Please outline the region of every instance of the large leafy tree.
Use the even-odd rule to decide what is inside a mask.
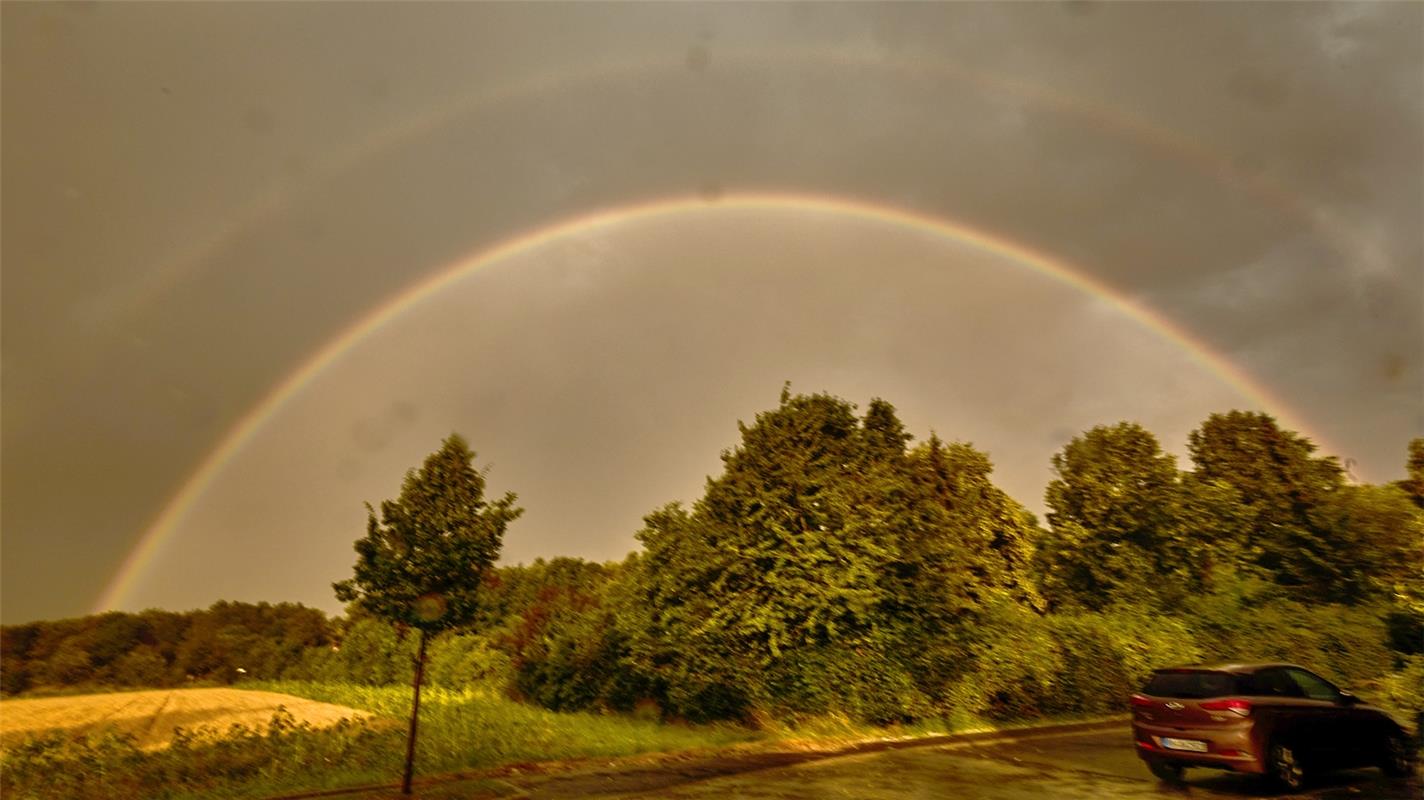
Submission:
[[[1332,560],[1339,547],[1333,526],[1316,511],[1336,501],[1335,495],[1345,484],[1344,473],[1336,458],[1314,456],[1316,446],[1306,438],[1280,427],[1270,414],[1236,411],[1223,414],[1213,414],[1189,437],[1188,446],[1197,479],[1230,486],[1237,493],[1241,506],[1242,533],[1239,540],[1243,559],[1268,573],[1274,581],[1306,600],[1326,600],[1338,597],[1343,590],[1335,584],[1339,574]]]
[[[922,672],[909,667],[930,641],[938,645],[947,629],[994,596],[1032,602],[1036,598],[1027,574],[1035,529],[1031,515],[991,484],[988,458],[967,445],[932,442],[907,451],[910,438],[889,402],[873,400],[861,418],[849,402],[825,394],[793,395],[784,390],[779,405],[740,427],[741,445],[723,454],[724,470],[690,509],[670,504],[647,517],[637,584],[646,618],[632,649],[641,666],[662,686],[674,711],[695,716],[735,716],[769,705],[813,711],[831,707],[872,718],[893,719],[909,712]]]
[[[891,601],[887,623],[893,626],[895,647],[907,660],[919,691],[938,708],[957,707],[963,702],[952,693],[975,659],[972,643],[983,636],[990,619],[1003,611],[1042,610],[1043,603],[1031,574],[1034,548],[1040,533],[1033,515],[991,482],[992,465],[987,455],[964,442],[945,443],[933,434],[928,440],[910,449],[903,460],[902,479],[886,483],[892,526],[898,538],[897,558],[887,576]]]
[[[888,403],[874,402],[865,428],[849,402],[824,394],[794,396],[784,389],[778,408],[759,414],[753,424],[740,424],[741,445],[723,454],[723,474],[709,480],[705,494],[690,510],[672,504],[648,516],[639,537],[645,548],[640,589],[649,615],[642,650],[646,665],[668,690],[671,707],[695,717],[736,716],[774,702],[769,682],[802,668],[808,653],[864,641],[877,627],[885,601],[884,574],[896,554],[880,483],[890,463],[903,456],[906,435]],[[790,676],[785,683],[804,686],[809,682]]]
[[[1036,609],[1043,605],[1030,574],[1035,542],[1040,534],[1032,514],[991,481],[992,465],[987,455],[962,442],[945,444],[935,435],[906,454],[904,471],[910,491],[909,518],[896,521],[901,540],[897,573],[904,578],[899,599],[916,623],[936,632],[994,599],[1009,599]]]
[[[522,513],[512,492],[492,502],[485,499],[486,477],[472,465],[475,455],[462,438],[452,433],[418,470],[408,471],[398,499],[382,502],[379,515],[368,505],[367,535],[354,543],[358,557],[352,579],[333,584],[338,599],[356,604],[360,609],[393,624],[400,630],[414,629],[419,635],[413,682],[413,699],[402,792],[410,794],[420,698],[428,636],[470,623],[479,611],[478,594],[485,574],[497,558],[507,526]]]
[[[1400,488],[1394,486],[1350,485],[1333,492],[1312,510],[1311,523],[1322,535],[1319,562],[1311,562],[1316,570],[1316,597],[1327,602],[1354,604],[1384,598],[1394,599],[1417,612],[1422,611],[1418,583],[1424,572],[1424,514]]]
[[[1184,490],[1173,456],[1164,453],[1154,435],[1136,423],[1123,422],[1112,426],[1099,426],[1071,440],[1051,461],[1057,477],[1046,488],[1050,532],[1039,551],[1044,591],[1054,603],[1099,609],[1116,602],[1170,602],[1173,596],[1201,580],[1202,551],[1210,545],[1184,526]]]

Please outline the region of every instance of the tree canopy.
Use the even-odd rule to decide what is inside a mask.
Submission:
[[[432,632],[468,624],[479,611],[478,598],[482,577],[497,559],[507,525],[522,514],[512,492],[493,502],[485,500],[485,476],[473,466],[475,455],[459,435],[450,435],[419,469],[407,473],[398,499],[381,502],[380,519],[368,504],[367,535],[354,543],[358,556],[353,578],[333,584],[338,598],[399,626]]]
[[[798,686],[824,687],[829,676],[811,671],[844,669],[851,653],[860,654],[860,672],[837,677],[851,686],[859,681],[913,685],[910,639],[925,640],[997,599],[1033,605],[1038,600],[1028,574],[1036,528],[1031,515],[991,483],[989,458],[966,444],[945,444],[936,438],[907,451],[910,438],[889,402],[873,400],[862,418],[849,402],[826,394],[794,395],[784,391],[778,406],[739,426],[741,444],[723,455],[723,468],[689,510],[675,503],[648,515],[639,538],[645,549],[640,571],[640,600],[647,616],[642,636],[645,662],[668,689],[671,706],[706,715],[727,715]],[[799,702],[813,708],[823,699],[804,696]]]

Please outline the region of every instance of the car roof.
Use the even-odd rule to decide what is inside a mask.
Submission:
[[[1244,663],[1235,662],[1225,662],[1221,663],[1196,665],[1184,665],[1158,669],[1154,672],[1222,672],[1248,674],[1271,668],[1289,668],[1306,669],[1295,664],[1276,662]]]

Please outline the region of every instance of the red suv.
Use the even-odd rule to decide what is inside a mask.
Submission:
[[[1402,776],[1412,772],[1412,745],[1404,729],[1390,717],[1306,669],[1291,664],[1226,664],[1158,669],[1139,693],[1132,696],[1133,730],[1137,752],[1156,777],[1179,782],[1185,767],[1204,767],[1267,775],[1284,789],[1301,788],[1307,771],[1379,765],[1389,775]]]

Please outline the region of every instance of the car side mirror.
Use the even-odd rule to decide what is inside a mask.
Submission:
[[[1350,706],[1356,705],[1361,703],[1360,698],[1352,693],[1347,691],[1341,690],[1339,694],[1340,696],[1338,701],[1341,705]]]

